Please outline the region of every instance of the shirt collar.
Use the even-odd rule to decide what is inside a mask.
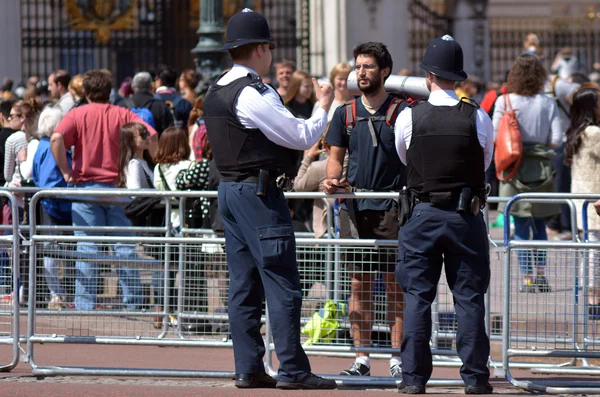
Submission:
[[[157,93],[165,91],[176,91],[174,90],[176,89],[165,86],[160,86],[154,91]]]
[[[434,99],[434,100],[445,99],[453,99],[458,100],[458,98],[454,90],[435,90],[431,92],[429,96],[429,100]]]
[[[252,69],[246,66],[239,64],[234,64],[230,72],[234,72],[236,76],[241,75],[239,76],[250,74],[258,76],[258,73],[256,72]]]

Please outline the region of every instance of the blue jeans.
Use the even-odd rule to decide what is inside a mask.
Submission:
[[[515,236],[515,240],[547,240],[546,226],[546,222],[545,218],[541,218],[533,217],[525,218],[514,216]],[[533,253],[536,269],[544,269],[546,265],[546,252],[543,250],[538,250],[531,254],[530,250],[518,250],[518,260],[520,268],[522,274],[527,275],[533,275],[533,270],[531,256]]]
[[[121,206],[102,205],[79,202],[73,202],[72,209],[73,226],[98,226],[131,227],[130,221],[125,215]],[[98,284],[98,276],[99,266],[95,263],[77,261],[75,278],[76,284],[74,301],[77,310],[93,310],[96,304]],[[142,301],[142,288],[139,270],[123,266],[117,266],[117,273],[123,297],[123,302],[129,310],[136,310]],[[134,244],[128,244],[116,243],[113,248],[115,256],[123,257],[137,257]],[[98,253],[99,249],[98,244],[91,242],[77,242],[77,251],[94,254]],[[116,187],[110,184],[95,182],[84,182],[77,187],[93,189],[108,189]],[[103,233],[84,231],[75,231],[75,236],[96,236],[103,235]],[[134,233],[119,233],[123,236],[132,236]]]

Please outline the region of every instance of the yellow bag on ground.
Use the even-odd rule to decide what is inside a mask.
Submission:
[[[313,314],[313,315],[306,325],[302,328],[301,332],[309,337],[309,339],[305,341],[304,346],[309,346],[318,343],[328,343],[332,341],[336,333],[340,328],[339,318],[346,316],[347,312],[347,304],[343,303],[337,303],[329,299],[325,304],[323,308]]]

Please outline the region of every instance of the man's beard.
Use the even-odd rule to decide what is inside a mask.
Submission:
[[[379,75],[378,78],[373,80],[369,80],[369,84],[366,86],[361,86],[359,82],[359,87],[360,91],[367,95],[375,93],[380,89],[383,83],[382,84],[381,80]]]

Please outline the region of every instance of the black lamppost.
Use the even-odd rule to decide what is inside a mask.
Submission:
[[[201,73],[206,81],[221,73],[222,69],[223,57],[225,51],[222,50],[224,34],[222,0],[198,0],[200,3],[200,24],[197,32],[200,37],[199,41],[196,46],[191,52],[198,56],[195,58],[196,70]]]

